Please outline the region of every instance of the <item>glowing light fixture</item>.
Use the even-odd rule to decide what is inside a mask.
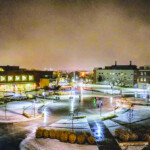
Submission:
[[[86,73],[84,72],[80,72],[80,77],[86,77]]]

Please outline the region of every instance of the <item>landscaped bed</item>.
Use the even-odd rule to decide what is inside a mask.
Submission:
[[[150,130],[146,130],[145,128],[144,131],[141,127],[141,129],[137,129],[135,127],[132,131],[130,130],[120,129],[116,129],[114,135],[117,139],[121,147],[122,146],[127,145],[125,146],[134,145],[148,145],[149,142],[150,144]]]
[[[73,119],[81,119],[86,118],[86,116],[74,116]]]
[[[117,117],[119,117],[117,115],[113,114],[110,115],[102,118],[101,119],[102,121],[110,119]]]
[[[44,138],[57,139],[61,141],[62,142],[68,142],[72,144],[76,143],[81,144],[87,144],[94,145],[96,144],[95,139],[92,135],[91,132],[80,132],[68,130],[55,129],[49,128],[51,129],[47,129],[43,127],[39,127],[36,131],[35,135],[37,139],[38,138]]]
[[[131,103],[130,101],[125,98],[120,99],[116,100],[116,106],[122,108],[126,108],[130,109],[132,104]]]

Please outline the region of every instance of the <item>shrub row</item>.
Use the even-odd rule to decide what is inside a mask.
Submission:
[[[73,144],[74,143],[83,144],[87,143],[92,145],[96,144],[95,139],[91,134],[90,132],[77,132],[68,130],[52,129],[46,129],[42,127],[39,127],[36,131],[35,135],[37,139],[38,138],[46,138],[57,139],[61,141],[62,142],[68,142]]]
[[[73,119],[82,119],[87,117],[85,116],[77,116],[73,117]]]
[[[116,101],[116,105],[119,107],[126,108],[131,108],[131,104],[132,106],[131,101],[130,103],[127,99],[126,101],[126,98],[122,98],[120,101],[120,99]]]
[[[24,112],[23,111],[23,116],[25,116],[26,118],[30,118],[32,117],[28,114]]]
[[[116,129],[114,135],[116,137],[119,139],[124,142],[131,141],[146,141],[150,142],[150,134],[149,133],[135,132],[128,131],[121,129]]]
[[[71,92],[55,92],[54,95],[71,95]]]
[[[119,117],[117,115],[113,114],[110,115],[105,117],[104,117],[101,119],[102,121],[110,119],[117,117]]]

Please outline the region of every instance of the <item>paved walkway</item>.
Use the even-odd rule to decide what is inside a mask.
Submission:
[[[48,139],[39,138],[35,138],[35,132],[34,132],[29,135],[28,136],[26,139],[21,142],[20,147],[21,150],[25,150],[29,149],[36,150],[60,150],[58,149],[67,150],[98,150],[97,146],[95,145],[86,145],[73,144],[60,142],[60,141],[56,139],[52,139],[46,138]],[[74,120],[73,126],[72,125],[72,120],[68,119],[63,119],[56,122],[45,127],[48,128],[65,129],[69,129],[71,130],[73,128],[74,131],[91,131],[88,123],[86,118],[82,119]]]
[[[139,126],[139,130],[142,125],[144,130],[144,126],[145,128],[149,128],[150,126],[150,107],[146,105],[147,103],[147,102],[142,100],[138,100],[131,98],[130,101],[135,104],[133,108],[132,107],[133,111],[126,111],[123,113],[117,113],[118,117],[114,118],[113,119],[104,121],[104,123],[110,131],[112,135],[114,135],[114,131],[119,128],[126,129],[130,128],[133,125]],[[142,150],[144,146],[129,146],[125,148],[127,149],[125,150],[133,150],[137,149],[138,150]],[[124,149],[123,146],[122,149]]]
[[[27,101],[13,101],[15,102],[8,103],[6,109],[4,105],[1,105],[0,110],[0,123],[9,123],[20,122],[33,120],[38,118],[41,117],[41,114],[39,114],[39,110],[43,105],[43,103],[35,103],[35,109],[34,106],[33,102]],[[32,118],[28,118],[23,115],[23,109],[26,108],[25,113],[29,114],[31,117]],[[45,104],[46,105],[47,105],[52,102],[50,101],[46,101]],[[35,111],[35,116],[34,114]]]
[[[89,124],[92,132],[96,140],[99,150],[121,150],[121,149],[115,139],[112,135],[108,129],[104,124],[99,118],[94,118],[92,119],[88,119]]]

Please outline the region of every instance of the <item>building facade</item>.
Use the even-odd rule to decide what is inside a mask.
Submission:
[[[138,82],[138,87],[144,89],[150,89],[150,66],[142,66],[139,68],[138,77],[139,75]]]
[[[133,65],[132,64],[131,60],[129,65],[117,65],[117,62],[114,63],[116,64],[111,66],[107,66],[104,68],[95,68],[94,71],[94,82],[95,84],[110,85],[120,86],[127,87],[132,87],[136,86],[137,82],[138,75],[138,71],[137,66]]]
[[[19,66],[0,66],[0,91],[18,91],[31,90],[40,87],[40,79],[43,78],[48,79],[52,77],[52,71],[42,71],[32,70],[20,69]]]

